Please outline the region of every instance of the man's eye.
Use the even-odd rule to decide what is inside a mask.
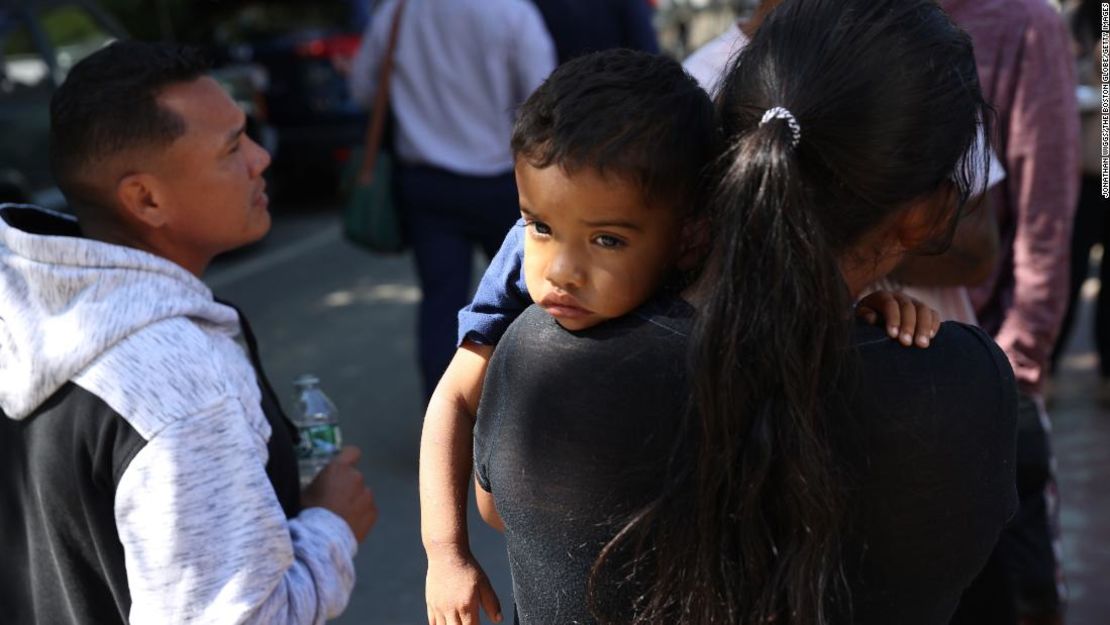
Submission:
[[[551,228],[546,224],[542,222],[536,221],[532,221],[527,224],[533,227],[535,233],[541,235],[551,235]]]
[[[599,235],[594,238],[595,243],[604,248],[618,248],[626,245],[626,241],[611,235]]]
[[[241,144],[237,142],[230,148],[229,153],[234,153],[239,151]]]

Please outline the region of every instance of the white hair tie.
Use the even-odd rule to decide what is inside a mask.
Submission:
[[[781,119],[785,121],[789,127],[792,133],[792,147],[797,147],[801,138],[801,129],[797,120],[789,110],[783,107],[776,106],[767,110],[764,114],[759,125],[761,126],[773,119]]]

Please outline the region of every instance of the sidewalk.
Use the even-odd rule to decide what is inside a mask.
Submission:
[[[1057,461],[1063,548],[1062,561],[1070,597],[1066,625],[1106,625],[1110,620],[1110,485],[1110,388],[1100,389],[1092,337],[1094,295],[1097,291],[1097,281],[1088,281],[1085,296],[1075,324],[1075,334],[1055,376],[1048,409],[1054,428],[1054,450]]]

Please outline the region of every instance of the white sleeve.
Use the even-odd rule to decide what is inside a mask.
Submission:
[[[987,190],[994,187],[1006,178],[1006,174],[1004,168],[1002,167],[1000,159],[993,148],[989,148],[989,156],[988,177],[986,185]]]
[[[987,191],[1006,178],[1006,174],[994,149],[988,143],[986,147],[988,152],[988,158],[985,185],[983,179],[983,171],[981,162],[976,159],[972,164],[972,171],[971,190],[982,188]],[[974,142],[964,158],[973,158],[980,153],[986,140],[984,129],[980,123],[977,128],[977,134]]]
[[[530,3],[524,3],[517,17],[516,22],[510,29],[512,43],[509,57],[512,68],[518,103],[523,103],[542,83],[556,67],[557,56],[554,44],[538,9]]]
[[[346,522],[328,510],[310,507],[288,522],[265,471],[267,441],[248,425],[243,404],[233,398],[169,425],[138,452],[118,482],[115,504],[116,523],[123,546],[131,601],[130,622],[134,625],[175,623],[190,624],[321,624],[345,609],[354,583],[353,558],[358,546]]]

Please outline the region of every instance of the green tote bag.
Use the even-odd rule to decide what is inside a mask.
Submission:
[[[346,238],[359,246],[376,253],[397,253],[405,250],[406,244],[402,219],[394,199],[392,160],[390,152],[381,149],[389,106],[389,89],[400,22],[405,5],[404,0],[398,4],[393,20],[389,41],[383,62],[367,134],[366,147],[353,151],[351,161],[354,171],[350,172],[349,196],[343,210],[343,225]]]

